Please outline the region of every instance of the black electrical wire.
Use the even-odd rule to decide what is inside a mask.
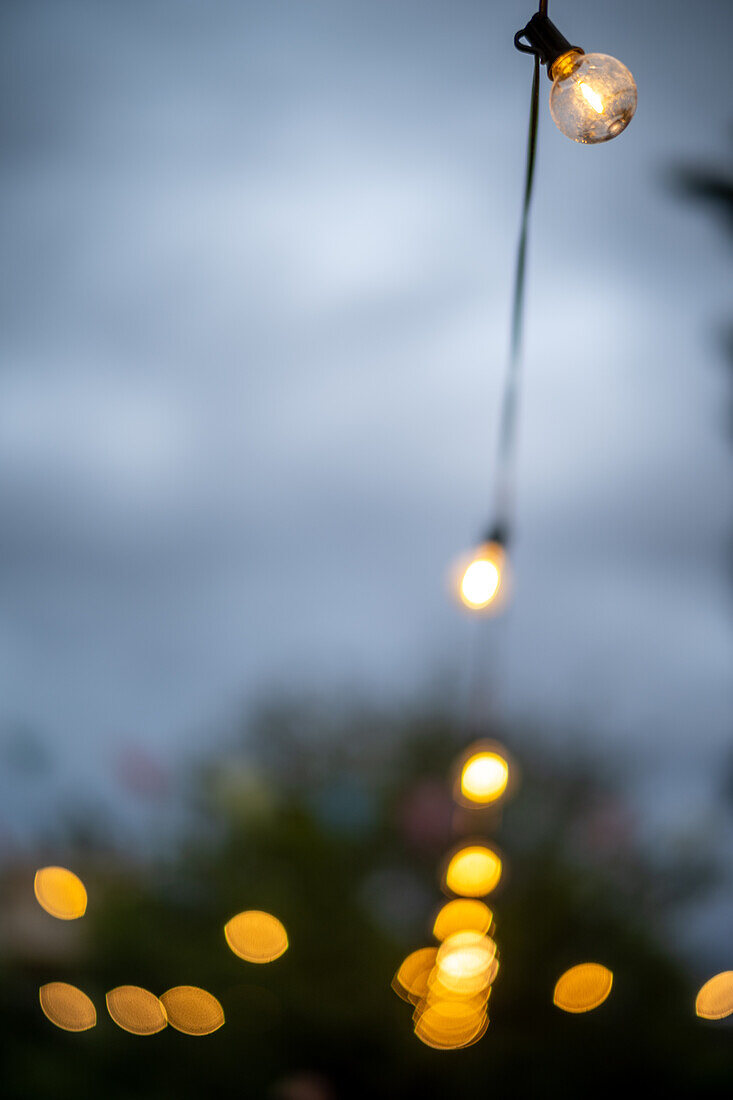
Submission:
[[[540,59],[535,53],[531,94],[524,191],[516,259],[511,315],[509,355],[501,407],[498,442],[494,528],[503,542],[508,540],[514,517],[515,473],[520,369],[523,331],[529,219],[533,190],[538,128],[539,105]],[[547,14],[547,0],[540,0],[539,10],[541,14]]]
[[[505,546],[509,539],[514,516],[514,489],[519,392],[519,381],[523,328],[529,220],[534,181],[539,111],[540,58],[534,53],[534,69],[531,91],[525,174],[519,237],[516,256],[511,314],[509,353],[501,407],[497,456],[496,498],[494,504],[494,522],[485,535],[487,541],[499,539]],[[497,663],[504,656],[504,646],[495,647],[494,631],[485,631],[475,653],[475,666],[471,669],[467,721],[473,733],[484,728],[491,710],[500,678],[497,674]],[[546,14],[548,0],[540,0],[539,13]]]

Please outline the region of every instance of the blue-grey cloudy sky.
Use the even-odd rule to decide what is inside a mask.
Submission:
[[[512,48],[512,36],[533,11],[516,0],[127,1],[24,0],[3,5],[0,52],[2,280],[0,346],[0,717],[49,738],[66,785],[105,781],[120,743],[147,744],[165,758],[196,745],[201,728],[271,687],[345,687],[382,698],[417,696],[437,673],[460,684],[459,665],[473,644],[473,627],[452,604],[444,582],[449,563],[486,524],[519,210],[531,62]],[[729,484],[733,454],[724,426],[729,389],[718,335],[730,311],[730,244],[710,216],[671,193],[665,175],[675,164],[722,163],[730,149],[730,4],[719,0],[594,3],[554,0],[551,13],[573,42],[622,58],[638,79],[638,116],[618,141],[592,148],[562,138],[549,117],[545,77],[530,259],[514,606],[501,632],[502,706],[506,714],[529,714],[555,732],[587,716],[589,728],[666,776],[669,808],[700,760],[713,764],[730,739],[733,651],[725,542],[733,521]],[[4,828],[27,803],[6,780]]]

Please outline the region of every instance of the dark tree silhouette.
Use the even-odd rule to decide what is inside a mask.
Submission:
[[[89,885],[90,908],[64,948],[46,943],[5,956],[0,977],[0,1009],[4,1098],[52,1095],[61,1100],[82,1095],[127,1098],[270,1096],[286,1100],[469,1097],[488,1089],[512,1096],[575,1095],[633,1087],[697,1096],[731,1081],[733,1049],[725,1025],[701,1022],[694,1017],[695,984],[686,974],[666,919],[713,878],[699,851],[665,866],[642,851],[624,795],[624,775],[607,761],[595,760],[577,744],[559,754],[544,749],[526,730],[504,736],[521,765],[521,785],[503,814],[454,812],[447,775],[458,748],[452,721],[439,715],[348,714],[338,710],[278,707],[262,714],[190,775],[180,797],[188,809],[188,824],[178,849],[136,863],[104,842],[73,861]],[[392,976],[406,952],[431,941],[431,920],[441,900],[438,869],[446,851],[464,835],[494,835],[506,856],[506,880],[493,898],[501,965],[490,999],[490,1028],[478,1045],[461,1052],[438,1052],[424,1047],[412,1034],[409,1008],[389,989]],[[120,984],[138,984],[159,993],[178,983],[201,985],[220,998],[227,1024],[211,1037],[194,1039],[169,1029],[152,1038],[135,1038],[118,1029],[106,1015],[103,992]],[[245,964],[226,948],[224,921],[243,908],[265,908],[281,917],[290,933],[290,951],[270,967]],[[604,1006],[584,1017],[566,1016],[551,1004],[554,981],[567,966],[586,960],[600,960],[614,971],[614,991]],[[78,1036],[59,1032],[39,1014],[37,986],[49,980],[69,980],[93,996],[100,1016],[97,1028]],[[19,887],[32,902],[31,865]]]

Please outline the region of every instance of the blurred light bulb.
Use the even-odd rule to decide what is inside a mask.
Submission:
[[[437,940],[443,941],[448,937],[457,932],[468,931],[478,932],[482,935],[489,932],[493,918],[492,912],[481,900],[469,898],[457,898],[444,904],[436,916],[433,933]]]
[[[474,803],[487,804],[501,797],[507,786],[509,775],[508,765],[505,759],[495,752],[484,751],[473,754],[466,762],[462,770],[460,781],[461,792],[466,799]]]
[[[583,963],[575,966],[563,973],[556,983],[553,998],[554,1004],[564,1011],[571,1013],[582,1013],[593,1010],[605,1001],[610,994],[613,982],[613,973],[603,965],[596,963]]]
[[[438,977],[446,986],[471,993],[483,987],[484,980],[488,975],[496,953],[496,944],[491,938],[470,930],[466,930],[448,936],[438,951],[436,962]],[[476,979],[479,979],[474,990],[471,983]]]
[[[448,890],[457,895],[467,897],[480,898],[491,892],[497,885],[501,877],[502,869],[502,860],[496,852],[484,845],[471,845],[458,850],[450,859],[445,872],[444,882]]]
[[[34,890],[37,901],[50,915],[62,920],[71,920],[79,918],[86,912],[87,902],[87,893],[83,882],[72,872],[64,867],[50,866],[37,870],[34,881]]]
[[[502,546],[496,542],[488,542],[478,548],[462,573],[459,588],[460,597],[465,606],[474,610],[481,610],[492,604],[500,593],[505,555]]]
[[[603,142],[615,137],[625,129],[635,112],[637,101],[637,90],[632,74],[621,62],[607,55],[595,53],[586,54],[579,46],[571,44],[542,10],[535,13],[526,26],[515,35],[514,42],[517,49],[533,55],[543,63],[553,84],[550,96],[550,108],[553,119],[562,133],[577,142],[589,144]]]
[[[696,1013],[699,1017],[707,1019],[719,1019],[727,1017],[733,1013],[733,972],[727,971],[716,975],[704,984],[697,995],[695,1006]]]
[[[470,606],[484,606],[490,602],[498,590],[500,579],[499,570],[493,562],[482,560],[476,560],[469,565],[462,579],[461,589],[464,600]]]
[[[637,91],[633,76],[621,62],[607,55],[596,53],[585,54],[577,50],[571,50],[556,59],[549,70],[553,83],[550,95],[550,110],[554,121],[563,134],[580,143],[591,144],[607,141],[621,133],[633,117],[637,102]]]

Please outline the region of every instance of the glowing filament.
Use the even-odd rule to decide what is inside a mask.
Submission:
[[[585,81],[581,81],[578,85],[585,99],[598,114],[602,114],[604,109],[602,97]]]

